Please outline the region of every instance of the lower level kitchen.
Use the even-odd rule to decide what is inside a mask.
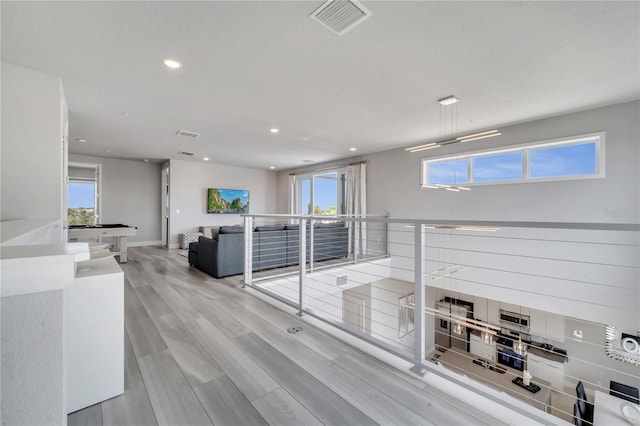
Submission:
[[[632,392],[640,388],[637,366],[624,360],[630,358],[640,345],[638,333],[618,328],[612,331],[609,325],[559,314],[556,306],[549,306],[556,312],[544,311],[524,306],[434,287],[425,286],[424,342],[425,359],[453,372],[459,373],[573,424],[574,408],[580,401],[577,388],[583,388],[587,405],[602,413],[598,406],[604,395],[608,396],[618,384]],[[337,287],[333,283],[334,293],[308,299],[308,307],[329,318],[338,321],[351,332],[367,336],[379,343],[411,358],[415,352],[416,333],[414,284],[408,281],[386,278],[366,284]]]
[[[427,359],[448,369],[468,377],[572,423],[582,394],[590,413],[589,423],[604,424],[593,411],[602,415],[604,400],[615,394],[614,388],[619,387],[630,396],[617,394],[612,403],[619,404],[626,400],[637,403],[638,377],[631,371],[634,367],[606,355],[604,345],[606,326],[595,324],[515,305],[458,293],[445,295],[440,291],[431,311],[434,330],[432,351],[427,355]]]

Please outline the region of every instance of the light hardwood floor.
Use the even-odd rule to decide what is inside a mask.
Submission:
[[[307,425],[430,424],[455,425],[500,424],[495,419],[478,410],[449,402],[445,396],[406,372],[395,369],[323,332],[293,315],[280,310],[240,288],[239,277],[218,280],[188,266],[187,259],[173,251],[155,247],[129,248],[129,263],[121,265],[125,275],[125,394],[68,415],[69,425]],[[302,326],[304,331],[291,335],[285,330],[292,326]]]

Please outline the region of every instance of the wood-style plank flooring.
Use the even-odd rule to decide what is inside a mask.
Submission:
[[[173,251],[157,247],[129,248],[129,263],[121,265],[125,273],[125,394],[68,415],[70,425],[326,425],[427,425],[431,424],[452,425],[498,424],[497,420],[471,408],[464,409],[410,374],[397,370],[325,333],[293,315],[278,309],[239,287],[239,277],[217,280],[189,266],[186,258]],[[304,327],[299,334],[288,334],[286,329],[295,325]]]

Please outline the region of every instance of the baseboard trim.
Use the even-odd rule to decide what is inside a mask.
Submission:
[[[169,245],[169,249],[179,249],[181,248],[179,243],[170,243]]]
[[[127,241],[127,246],[130,247],[154,246],[156,246],[162,245],[162,242],[159,240],[155,241],[134,241],[136,242],[131,241]]]

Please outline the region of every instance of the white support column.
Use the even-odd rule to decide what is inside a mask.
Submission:
[[[411,369],[412,373],[422,376],[426,373],[422,365],[425,358],[425,282],[423,266],[424,264],[424,225],[416,223],[414,229],[414,272],[415,270],[414,281],[415,285],[414,292],[415,296],[414,329],[415,340],[414,347],[414,365]]]
[[[244,281],[243,288],[247,285],[252,286],[252,270],[253,264],[252,251],[253,233],[253,217],[245,216],[244,219],[244,228],[245,250],[244,275]]]
[[[309,224],[310,234],[309,232],[310,237],[309,258],[309,272],[313,272],[314,266],[314,231],[315,219],[310,219]]]
[[[299,224],[299,309],[298,316],[303,316],[304,289],[306,270],[306,219],[300,219]]]

